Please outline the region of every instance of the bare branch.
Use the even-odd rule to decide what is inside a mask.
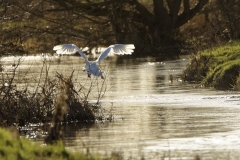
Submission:
[[[188,11],[189,12],[184,12],[180,15],[179,16],[179,17],[174,28],[177,28],[181,26],[186,23],[196,15],[208,2],[210,0],[199,0],[198,4],[193,8]]]

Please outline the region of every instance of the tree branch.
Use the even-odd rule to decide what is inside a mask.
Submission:
[[[128,2],[131,6],[135,6],[135,9],[140,13],[138,14],[134,13],[136,18],[137,16],[139,20],[139,18],[143,19],[144,23],[148,24],[148,26],[151,26],[154,22],[154,15],[150,12],[140,3],[136,0],[132,0],[128,1],[125,2]]]
[[[189,12],[190,8],[189,0],[183,0],[184,12],[185,13]]]
[[[166,0],[168,7],[170,11],[171,14],[172,11],[172,2],[173,4],[172,0]]]
[[[198,4],[193,8],[188,11],[189,12],[184,12],[180,15],[179,16],[175,25],[173,29],[176,28],[178,28],[189,21],[191,19],[207,4],[209,0],[199,0]]]

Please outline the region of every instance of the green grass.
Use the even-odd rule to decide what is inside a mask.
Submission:
[[[24,138],[20,138],[18,135],[18,131],[17,130],[12,128],[8,130],[6,129],[0,128],[0,159],[3,160],[123,160],[124,158],[121,152],[112,152],[112,154],[108,156],[108,155],[93,154],[89,153],[85,154],[80,152],[72,152],[66,149],[65,148],[62,142],[60,141],[55,145],[40,145],[39,143],[33,142],[29,140]],[[166,158],[170,159],[170,157],[164,156],[160,159],[164,159]],[[127,158],[130,159],[135,159],[137,158],[131,157]],[[198,155],[194,158],[197,159]],[[146,159],[143,156],[142,159]],[[179,159],[181,159],[180,156]]]
[[[222,89],[222,90],[235,88],[235,89],[239,88],[237,85],[238,83],[240,67],[240,40],[235,40],[230,43],[226,44],[226,45],[204,51],[193,56],[188,66],[184,71],[184,77],[186,81],[200,81],[207,87],[213,87],[217,89]]]
[[[98,158],[90,156],[88,156],[82,153],[73,153],[65,149],[64,145],[60,142],[58,144],[54,145],[50,145],[44,146],[40,145],[37,143],[32,142],[24,138],[20,138],[16,136],[15,136],[8,131],[0,128],[0,140],[1,138],[0,145],[0,159],[3,160],[31,160],[35,159],[39,160],[46,159],[51,160],[55,159],[62,160],[66,159],[71,160],[80,160],[78,159],[85,160],[98,159]]]

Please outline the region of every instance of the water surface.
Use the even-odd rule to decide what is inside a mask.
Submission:
[[[65,132],[65,143],[68,148],[75,151],[85,151],[89,147],[91,152],[109,154],[116,152],[122,155],[126,159],[139,159],[144,156],[147,159],[161,159],[163,156],[171,159],[187,159],[192,158],[197,154],[206,159],[239,159],[240,137],[240,125],[239,117],[240,93],[232,91],[217,91],[213,89],[205,89],[200,85],[183,82],[181,78],[182,71],[186,66],[189,61],[187,57],[182,57],[178,60],[162,61],[157,58],[123,58],[117,59],[113,57],[109,57],[101,63],[101,67],[105,72],[107,89],[101,101],[101,105],[111,112],[115,118],[113,122],[104,121],[100,121],[88,126],[83,126],[76,123],[71,123],[64,126]],[[64,56],[60,58],[56,57],[47,57],[50,63],[50,73],[54,75],[58,72],[69,76],[74,69],[74,81],[76,85],[83,85],[87,88],[91,81],[87,78],[87,74],[82,71],[84,61],[81,57],[73,56]],[[39,56],[28,56],[20,65],[19,70],[23,73],[28,72],[31,76],[25,78],[25,82],[31,81],[33,77],[37,79],[42,68],[43,57]],[[11,64],[17,61],[17,57],[7,57],[1,59],[1,63],[4,63],[5,68],[11,68]],[[93,102],[97,100],[99,90],[94,92],[89,96]],[[99,78],[98,82],[104,81]],[[171,83],[171,76],[174,78]],[[34,88],[34,83],[30,87]]]

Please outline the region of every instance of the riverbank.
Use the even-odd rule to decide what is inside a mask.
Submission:
[[[214,87],[215,89],[224,90],[234,89],[235,90],[240,90],[240,78],[239,74],[240,68],[240,40],[235,40],[231,42],[230,42],[225,45],[221,46],[211,49],[206,50],[195,55],[191,58],[190,62],[187,67],[183,72],[183,80],[191,82],[189,81],[201,82],[204,87]]]
[[[10,132],[7,130],[0,128],[0,135],[1,139],[0,144],[0,159],[9,159],[13,160],[16,159],[26,159],[24,160],[31,159],[50,159],[48,160],[55,159],[60,159],[65,160],[63,159],[74,160],[80,159],[84,160],[99,159],[101,158],[94,157],[91,155],[89,155],[81,153],[73,153],[65,149],[64,145],[60,142],[56,145],[48,145],[44,146],[30,141],[24,138],[20,138],[16,129],[11,129]]]

